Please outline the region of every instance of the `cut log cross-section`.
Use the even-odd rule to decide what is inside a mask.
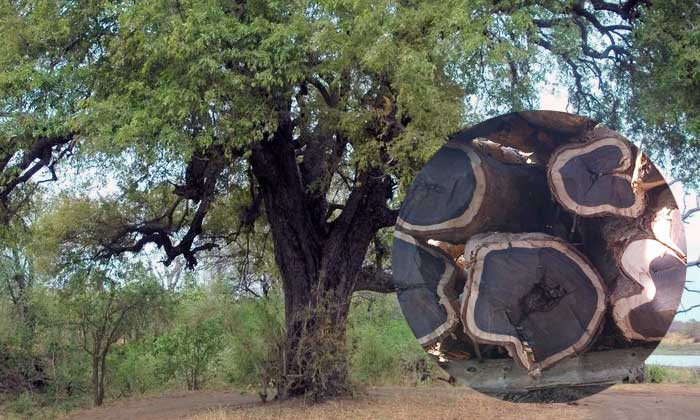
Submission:
[[[610,223],[604,228],[603,233],[621,274],[616,283],[616,287],[612,295],[613,309],[613,318],[625,337],[631,339],[656,342],[662,339],[673,319],[685,285],[687,255],[684,231],[680,212],[669,188],[654,190],[650,196],[650,204],[648,210],[640,220],[626,224],[619,223]]]
[[[585,257],[570,245],[560,239],[540,233],[511,234],[492,233],[475,235],[465,246],[465,256],[469,275],[462,298],[460,314],[465,331],[477,342],[501,345],[506,347],[513,358],[534,375],[566,357],[582,352],[596,336],[606,309],[606,290],[601,278]]]
[[[645,206],[645,189],[633,188],[632,181],[635,159],[633,148],[628,141],[606,128],[601,127],[588,132],[587,142],[562,146],[555,151],[548,163],[548,180],[553,196],[564,208],[582,216],[616,215],[630,217],[637,217],[643,213]]]
[[[425,347],[430,347],[455,328],[459,321],[455,308],[458,299],[454,282],[465,281],[461,270],[456,267],[450,256],[437,247],[430,246],[400,231],[395,231],[392,254],[392,263],[393,277],[397,290],[398,299],[407,322],[421,345]]]
[[[571,378],[562,373],[576,365],[579,372],[589,372],[585,360],[606,360],[612,349],[628,351],[636,368],[639,351],[651,351],[670,326],[684,289],[687,258],[681,211],[660,171],[638,148],[616,132],[587,118],[548,112],[525,112],[497,118],[459,132],[430,159],[408,189],[394,231],[393,270],[399,301],[407,322],[422,346],[455,376],[467,377],[490,366],[498,366],[493,382],[514,389],[539,389],[571,380],[573,386],[604,378],[617,380],[630,372],[627,365],[613,373],[602,366],[598,375]]]
[[[417,176],[407,192],[397,223],[398,229],[420,238],[446,241],[453,243],[464,243],[472,234],[491,230],[506,231],[541,231],[543,223],[542,209],[550,203],[544,170],[533,165],[504,163],[468,144],[452,142],[442,147],[428,162]]]
[[[641,239],[630,242],[621,254],[619,266],[626,276],[640,285],[642,289],[639,293],[616,300],[613,305],[613,316],[618,326],[627,338],[648,341],[660,341],[664,336],[674,317],[684,286],[686,271],[686,264],[675,250],[654,239]]]

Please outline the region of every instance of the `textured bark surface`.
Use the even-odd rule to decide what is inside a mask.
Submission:
[[[282,279],[285,301],[286,338],[281,347],[280,359],[275,372],[280,397],[305,394],[315,399],[349,394],[349,384],[345,344],[345,328],[351,297],[360,279],[367,280],[363,264],[369,245],[379,229],[393,225],[397,216],[385,206],[391,187],[391,181],[378,170],[370,169],[358,175],[357,186],[347,198],[342,213],[330,223],[326,220],[325,201],[320,203],[316,192],[309,192],[304,183],[304,174],[320,169],[311,167],[310,161],[300,170],[296,160],[291,125],[281,124],[274,136],[256,144],[251,155],[252,170],[259,185],[273,238],[275,259]],[[362,287],[371,288],[372,284],[363,283]],[[328,163],[327,159],[317,161],[324,165]]]
[[[565,242],[544,234],[495,234],[475,235],[467,244],[465,250],[469,275],[462,302],[461,315],[465,331],[477,341],[506,346],[513,358],[530,371],[547,368],[565,357],[574,355],[584,350],[594,338],[599,329],[606,308],[605,301],[606,291],[601,278],[585,257]]]
[[[547,156],[557,147],[564,143],[567,138],[581,134],[596,125],[596,121],[566,113],[550,111],[536,111],[515,113],[496,117],[461,131],[451,137],[454,141],[463,142],[469,142],[476,137],[482,137],[505,146],[512,147],[524,152],[533,153],[537,156]]]

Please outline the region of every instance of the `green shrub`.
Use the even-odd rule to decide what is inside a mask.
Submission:
[[[13,413],[19,415],[28,415],[34,412],[37,405],[36,394],[29,392],[23,392],[13,399],[9,401],[5,404],[5,408],[8,412]]]
[[[161,365],[166,375],[175,375],[185,379],[188,389],[193,390],[199,390],[206,380],[211,367],[218,359],[219,354],[223,347],[222,326],[220,317],[198,319],[191,322],[179,325],[166,334],[158,338],[156,342],[156,356],[163,359]]]
[[[274,362],[277,347],[284,335],[284,316],[281,296],[274,294],[262,299],[238,299],[230,305],[225,322],[227,333],[226,343],[221,358],[221,366],[226,382],[242,387],[258,387],[270,364]]]
[[[664,383],[668,375],[667,369],[665,367],[654,365],[648,365],[645,369],[645,381],[651,383]]]
[[[130,396],[136,394],[143,394],[149,391],[157,390],[161,388],[164,382],[162,377],[159,373],[161,362],[151,349],[140,343],[131,343],[115,350],[108,359],[108,365],[113,366],[112,374],[109,378],[108,388],[114,396],[118,398]]]
[[[645,368],[645,378],[647,383],[667,383],[690,384],[696,384],[700,383],[700,369],[694,368],[669,367],[654,365],[647,365]]]
[[[401,313],[396,296],[371,294],[368,300],[354,303],[350,314],[348,335],[351,351],[350,357],[351,373],[354,379],[363,383],[379,384],[384,383],[419,383],[429,380],[436,366],[417,342]]]

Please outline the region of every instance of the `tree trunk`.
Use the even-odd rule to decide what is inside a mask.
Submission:
[[[451,142],[441,148],[426,164],[409,188],[397,222],[397,228],[415,237],[445,241],[453,243],[463,243],[474,233],[488,231],[520,232],[525,231],[543,231],[545,223],[543,209],[551,208],[544,170],[533,165],[508,163],[505,155],[505,162],[498,159],[484,147],[470,143]]]
[[[96,405],[102,405],[104,400],[105,390],[105,385],[104,385],[106,370],[106,364],[107,350],[101,355],[100,366],[100,370],[98,388],[98,398],[99,404]]]
[[[100,353],[99,350],[95,350],[92,359],[92,378],[93,396],[94,406],[102,406],[104,399],[104,372],[106,360]]]
[[[291,127],[282,123],[273,137],[255,144],[251,158],[252,168],[262,195],[273,239],[275,259],[280,271],[285,297],[286,338],[280,349],[277,383],[281,398],[303,394],[318,399],[348,394],[350,390],[346,354],[344,350],[346,322],[350,303],[370,242],[381,227],[393,225],[395,219],[386,207],[386,199],[391,190],[390,180],[377,170],[369,169],[360,174],[340,216],[331,222],[318,219],[319,210],[311,205],[317,201],[314,194],[308,195],[295,159]]]
[[[349,394],[351,391],[348,374],[347,352],[345,346],[345,335],[350,299],[330,292],[322,295],[312,297],[305,310],[294,313],[286,321],[286,337],[282,354],[281,381],[278,385],[278,394],[283,398],[292,396],[305,395],[315,400],[336,396]]]

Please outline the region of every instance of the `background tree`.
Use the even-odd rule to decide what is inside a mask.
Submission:
[[[72,278],[70,287],[64,291],[67,323],[78,330],[83,350],[90,355],[92,364],[92,381],[94,404],[98,406],[103,403],[105,394],[105,377],[107,370],[107,358],[114,345],[121,340],[135,317],[139,314],[154,313],[161,305],[163,291],[157,283],[142,272],[132,269],[121,273],[93,271],[82,278]]]
[[[77,142],[79,128],[76,121],[83,100],[90,96],[89,80],[82,77],[84,68],[99,56],[102,42],[113,27],[113,14],[103,13],[110,3],[98,1],[81,2],[75,7],[64,7],[60,2],[38,1],[34,2],[4,2],[0,7],[0,24],[3,34],[13,34],[0,50],[0,90],[2,98],[0,102],[0,222],[6,222],[31,200],[32,195],[42,183],[56,180],[57,165],[71,155]]]
[[[188,390],[200,390],[206,379],[206,373],[214,362],[221,351],[224,344],[223,337],[223,327],[220,319],[213,317],[209,318],[195,315],[192,319],[184,322],[173,331],[159,338],[156,344],[157,351],[165,355],[166,361],[166,369],[185,378]]]
[[[320,398],[347,392],[347,366],[343,357],[345,329],[352,292],[365,288],[392,290],[383,266],[388,256],[384,229],[394,225],[401,194],[422,162],[454,131],[487,115],[537,106],[537,94],[553,67],[569,89],[573,109],[617,127],[666,127],[640,92],[646,84],[675,78],[659,63],[657,50],[665,51],[681,68],[691,62],[692,31],[676,33],[686,41],[657,45],[654,35],[675,24],[676,8],[636,1],[553,1],[535,4],[525,1],[291,1],[286,3],[243,1],[64,2],[60,7],[40,0],[2,5],[2,32],[10,46],[0,60],[2,79],[14,82],[1,85],[6,132],[20,131],[26,139],[42,139],[42,126],[25,121],[49,121],[61,128],[47,131],[80,140],[76,147],[81,161],[99,165],[105,178],[116,173],[118,180],[102,199],[80,198],[91,216],[76,219],[62,249],[68,257],[106,259],[156,246],[164,252],[166,265],[182,256],[190,268],[197,265],[198,254],[232,244],[255,232],[253,222],[264,217],[274,246],[276,270],[283,284],[287,333],[278,383],[281,396],[308,393]],[[692,112],[679,92],[670,125],[678,137],[693,138]],[[691,156],[694,142],[682,140],[675,149],[648,143],[675,155]],[[27,98],[60,98],[56,106],[25,105]],[[60,22],[58,36],[45,29],[50,22]],[[82,241],[97,249],[91,254],[77,245]],[[48,78],[55,84],[31,83]]]

